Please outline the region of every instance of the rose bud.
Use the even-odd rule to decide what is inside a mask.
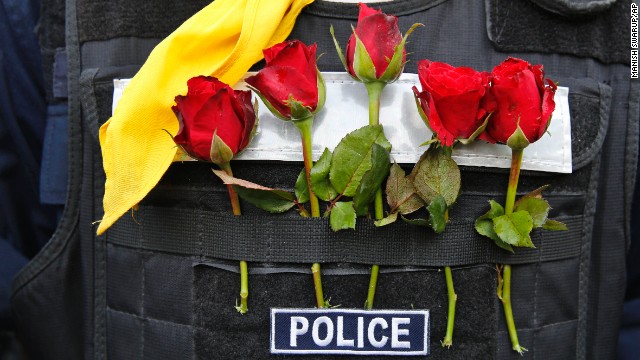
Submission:
[[[198,76],[190,79],[187,83],[188,91],[186,96],[177,95],[175,99],[176,104],[172,108],[179,121],[179,129],[174,138],[175,143],[193,158],[221,165],[229,162],[233,156],[244,149],[249,143],[254,135],[257,124],[257,110],[252,103],[250,91],[236,91],[224,83],[213,77]]]
[[[255,75],[245,79],[246,83],[258,94],[265,104],[275,116],[283,120],[298,120],[308,118],[319,111],[323,106],[325,98],[325,86],[316,64],[316,44],[308,46],[297,40],[291,40],[276,45],[263,51],[266,63],[265,67]]]
[[[418,64],[418,73],[423,92],[419,92],[415,85],[413,88],[419,112],[426,124],[437,137],[442,146],[452,146],[456,140],[465,143],[471,143],[486,127],[488,111],[481,104],[481,100],[489,88],[489,74],[485,72],[480,72],[468,67],[454,67],[445,63],[422,60]]]
[[[550,123],[551,116],[555,107],[554,96],[557,86],[548,78],[545,85],[544,72],[542,65],[532,65],[523,60],[515,58],[508,58],[492,70],[492,85],[485,99],[489,108],[495,109],[485,131],[480,137],[492,143],[505,143],[513,149],[522,149],[539,139],[546,131]]]
[[[358,81],[365,82],[377,82],[390,83],[395,81],[402,74],[406,61],[406,54],[405,45],[407,37],[418,26],[423,24],[414,24],[403,37],[399,29],[397,17],[385,14],[380,10],[373,9],[360,2],[359,7],[359,16],[356,28],[348,41],[345,58],[335,36],[333,38],[339,55],[347,72]],[[333,28],[330,29],[333,37]]]

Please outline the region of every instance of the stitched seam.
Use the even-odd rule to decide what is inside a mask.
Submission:
[[[111,307],[107,307],[108,311],[130,316],[140,320],[144,322],[144,321],[148,320],[150,321],[157,322],[174,326],[184,327],[191,328],[195,328],[195,326],[189,325],[187,324],[177,323],[165,320],[158,319],[150,317],[143,317],[139,315],[126,311],[116,309]]]
[[[576,322],[579,320],[577,319],[572,319],[570,320],[566,320],[559,322],[531,328],[525,328],[519,327],[518,329],[523,331],[530,330],[540,330],[553,327],[564,325]],[[500,334],[507,334],[508,332],[503,330],[502,331],[498,331],[495,333]]]

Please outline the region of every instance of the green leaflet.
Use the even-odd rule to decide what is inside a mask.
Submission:
[[[292,208],[295,204],[296,199],[294,195],[284,190],[273,189],[257,184],[230,176],[223,171],[212,169],[213,173],[221,179],[226,185],[231,185],[241,198],[259,208],[272,213],[282,213]]]
[[[395,163],[391,166],[386,185],[386,191],[387,203],[388,203],[392,213],[397,212],[404,215],[409,214],[421,208],[424,204],[418,195],[417,195],[411,179],[407,178],[404,171],[398,164]]]
[[[298,177],[294,186],[294,189],[297,200],[300,204],[304,204],[310,200],[307,181],[304,167],[300,173]]]
[[[398,212],[393,212],[386,217],[382,219],[374,221],[374,225],[378,227],[380,227],[388,225],[393,223],[397,221],[398,216]]]
[[[368,125],[352,132],[346,135],[339,143],[334,151],[331,163],[329,178],[332,185],[337,191],[345,196],[351,197],[355,195],[363,177],[372,167],[371,156],[374,144],[378,144],[389,152],[391,146],[384,136],[382,125]]]
[[[330,225],[333,231],[337,231],[345,229],[355,229],[356,221],[356,213],[353,207],[353,202],[337,202],[332,209],[330,215]]]
[[[450,156],[446,155],[442,148],[434,147],[430,147],[422,156],[414,168],[411,174],[414,180],[413,184],[417,193],[426,203],[431,203],[439,194],[444,198],[448,207],[452,206],[457,199],[460,188],[461,177],[459,167]]]
[[[447,205],[445,199],[439,195],[434,198],[434,200],[426,207],[430,214],[429,219],[429,223],[432,229],[437,233],[442,233],[445,229],[447,221]]]
[[[430,229],[431,225],[430,222],[426,219],[419,219],[421,218],[415,219],[409,219],[403,216],[402,215],[402,220],[407,223],[411,225],[423,227],[429,227]]]
[[[295,198],[291,193],[281,190],[274,189],[268,190],[260,190],[242,187],[237,185],[233,185],[235,190],[241,198],[259,208],[272,213],[280,213],[285,212],[295,206]]]
[[[530,215],[527,211],[517,211],[510,214],[506,214],[493,219],[495,232],[502,241],[513,246],[535,248],[530,237],[530,233],[533,227],[533,221]]]
[[[374,200],[377,192],[389,172],[390,164],[390,156],[388,151],[381,146],[374,143],[371,153],[371,169],[365,173],[356,192],[353,197],[354,207],[358,216],[363,216],[368,214],[368,207]]]
[[[567,226],[563,223],[555,220],[549,219],[544,223],[542,227],[543,229],[553,231],[564,231],[568,230]]]
[[[503,249],[513,253],[514,251],[511,245],[508,244],[501,240],[494,230],[494,224],[493,219],[500,216],[504,215],[504,208],[500,204],[493,200],[490,200],[490,210],[486,213],[478,218],[475,223],[475,228],[477,232],[481,235],[488,237],[493,240],[496,245]]]
[[[530,215],[532,219],[534,228],[541,227],[546,223],[550,207],[547,201],[541,198],[530,197],[528,198],[522,199],[518,203],[518,205],[514,207],[514,211],[527,211]]]
[[[313,166],[310,172],[310,178],[312,190],[318,198],[324,201],[332,201],[338,194],[338,193],[329,180],[329,175],[332,158],[331,152],[326,147],[318,161]]]

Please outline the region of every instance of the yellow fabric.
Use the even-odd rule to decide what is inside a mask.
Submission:
[[[172,140],[163,129],[175,134],[178,129],[178,123],[171,109],[176,95],[187,93],[187,79],[199,75],[212,75],[229,84],[235,84],[252,65],[263,57],[262,50],[285,40],[292,29],[301,9],[314,0],[217,0],[190,18],[156,47],[140,70],[128,85],[111,119],[100,128],[100,135],[104,168],[107,177],[103,202],[104,215],[96,233],[101,234],[126,212],[143,199],[158,182],[173,160],[177,150]]]

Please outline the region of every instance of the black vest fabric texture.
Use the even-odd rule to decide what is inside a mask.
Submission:
[[[519,186],[522,194],[549,183],[545,196],[552,207],[550,216],[569,224],[569,232],[533,232],[534,249],[519,249],[511,256],[474,232],[472,221],[487,210],[487,200],[503,198],[509,170],[462,166],[462,192],[450,214],[451,222],[442,236],[401,223],[379,230],[364,218],[354,232],[330,232],[327,220],[304,219],[293,213],[274,216],[243,203],[243,217],[232,217],[225,187],[210,171],[211,165],[197,162],[174,163],[153,191],[139,204],[139,210],[122,216],[103,236],[95,236],[95,221],[101,219],[105,177],[97,134],[100,125],[110,118],[114,79],[132,77],[157,43],[209,2],[205,0],[177,2],[165,0],[66,0],[66,48],[69,72],[69,189],[64,216],[51,241],[15,280],[12,301],[20,336],[33,359],[241,359],[320,358],[316,356],[278,356],[269,354],[269,308],[274,307],[308,308],[315,304],[309,263],[322,262],[325,295],[343,308],[361,308],[367,292],[370,263],[382,265],[375,307],[387,309],[431,309],[431,359],[520,359],[520,355],[512,351],[499,299],[495,295],[497,280],[496,263],[513,264],[513,306],[521,344],[529,350],[522,359],[614,359],[625,284],[625,253],[629,240],[630,205],[635,181],[640,109],[640,84],[629,76],[630,1],[599,1],[487,0],[401,0],[373,5],[398,17],[402,32],[418,21],[426,25],[410,36],[406,72],[417,73],[417,60],[428,59],[488,71],[510,55],[544,66],[548,77],[569,88],[573,173],[563,174],[523,171]],[[358,16],[357,5],[317,1],[302,11],[290,37],[318,45],[320,71],[343,71],[328,29],[331,24],[339,41],[345,45]],[[292,189],[303,163],[242,161],[234,163],[235,176],[277,188]],[[446,327],[447,295],[443,266],[452,266],[458,301],[453,348],[439,346]],[[233,307],[239,291],[238,260],[250,260],[250,311],[241,317]],[[345,356],[321,356],[325,359],[349,359]]]

